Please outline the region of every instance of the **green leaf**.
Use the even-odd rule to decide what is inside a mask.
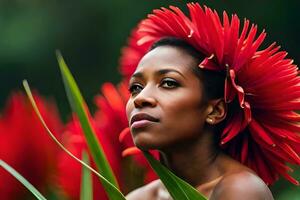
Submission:
[[[90,172],[91,171],[84,167],[82,168],[82,172],[81,187],[80,200],[93,200],[93,188],[92,177]],[[88,165],[89,165],[89,159],[88,155],[86,151],[83,151],[82,154],[82,161]]]
[[[169,170],[158,161],[151,156],[148,152],[143,152],[146,158],[151,166],[159,177],[174,200],[207,200],[202,194],[193,187],[183,180],[178,177]]]
[[[73,111],[77,114],[82,128],[83,129],[88,146],[98,169],[105,178],[112,183],[118,188],[118,185],[115,177],[103,151],[96,137],[95,131],[94,131],[90,121],[88,117],[89,116],[87,107],[77,85],[66,64],[63,58],[59,52],[57,52],[57,57],[60,68],[64,83],[67,95]]]
[[[46,198],[31,184],[21,175],[5,162],[4,161],[0,159],[0,166],[2,167],[13,176],[25,186],[29,191],[33,193],[36,198],[40,200],[46,200]],[[1,180],[4,181],[2,184],[5,184],[5,180]]]
[[[61,148],[71,157],[76,161],[80,163],[83,166],[91,171],[99,177],[108,195],[111,200],[126,200],[123,194],[110,182],[95,170],[75,156],[67,149],[60,143],[48,127],[43,118],[38,108],[34,99],[27,81],[25,80],[24,79],[23,83],[26,93],[33,107],[33,108],[39,119],[49,135],[56,144]]]

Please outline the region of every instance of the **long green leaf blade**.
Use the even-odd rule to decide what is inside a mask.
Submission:
[[[115,177],[103,151],[95,135],[95,133],[92,127],[88,117],[88,112],[87,107],[82,96],[78,87],[65,62],[63,58],[59,52],[57,52],[57,57],[64,83],[67,95],[70,103],[73,110],[77,115],[85,135],[86,140],[90,150],[93,158],[96,164],[98,169],[105,178],[117,187],[118,185]]]
[[[170,171],[158,161],[151,156],[148,152],[143,152],[146,158],[151,166],[160,178],[174,200],[208,200],[194,188],[183,180],[178,177]]]
[[[126,200],[124,195],[120,192],[118,188],[117,188],[105,178],[100,174],[98,172],[75,156],[58,141],[47,125],[40,112],[34,99],[29,86],[28,82],[24,79],[23,84],[24,88],[29,99],[33,107],[33,108],[39,119],[49,135],[56,144],[71,157],[76,161],[99,177],[106,191],[109,195],[109,198],[115,200]]]
[[[93,188],[92,177],[90,172],[91,171],[84,167],[82,168],[82,172],[81,187],[80,200],[93,200]],[[89,165],[89,159],[88,155],[86,151],[83,151],[82,154],[82,161]]]
[[[5,162],[4,161],[0,159],[0,166],[2,167],[13,176],[27,188],[37,199],[42,200],[46,200],[46,198],[31,184],[21,175]],[[6,183],[1,183],[4,184]]]

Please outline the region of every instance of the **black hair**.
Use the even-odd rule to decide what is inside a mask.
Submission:
[[[205,97],[209,100],[211,99],[215,99],[224,97],[224,84],[226,76],[225,72],[220,72],[209,70],[199,68],[201,67],[196,66],[192,68],[192,69],[195,74],[202,82],[204,86],[204,93]],[[197,65],[201,63],[206,56],[202,53],[184,40],[172,37],[166,37],[157,41],[151,46],[150,51],[160,46],[168,46],[177,47],[184,51],[193,57],[196,61]]]
[[[184,40],[172,37],[166,37],[157,41],[151,46],[149,51],[161,46],[166,46],[177,47],[192,56],[196,61],[197,65],[192,69],[196,76],[200,79],[203,84],[204,88],[204,95],[208,101],[209,100],[223,98],[224,98],[224,87],[226,76],[226,71],[221,72],[204,69],[197,66],[200,64],[206,56],[200,51],[195,48]],[[225,127],[227,121],[231,119],[235,112],[239,109],[239,105],[236,97],[231,103],[227,104],[227,115],[225,119],[220,123],[216,124],[213,129],[216,134],[214,134],[214,141],[217,148],[218,148],[220,139],[220,135]]]

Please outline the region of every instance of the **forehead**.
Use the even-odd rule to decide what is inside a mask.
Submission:
[[[196,59],[194,58],[190,55],[184,50],[180,49],[179,47],[165,46],[159,46],[149,52],[142,58],[137,67],[136,72],[140,72],[148,69],[157,70],[161,68],[173,68],[182,72],[188,73],[192,73],[192,69],[197,66]]]

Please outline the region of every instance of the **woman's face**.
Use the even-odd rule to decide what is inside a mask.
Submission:
[[[146,54],[141,60],[136,70],[130,80],[130,87],[131,96],[127,103],[126,110],[130,128],[136,146],[144,150],[153,149],[158,149],[162,150],[174,147],[196,139],[201,134],[208,112],[208,108],[203,96],[203,87],[201,82],[192,71],[193,67],[197,66],[196,60],[183,50],[177,47],[167,46],[159,46]]]

